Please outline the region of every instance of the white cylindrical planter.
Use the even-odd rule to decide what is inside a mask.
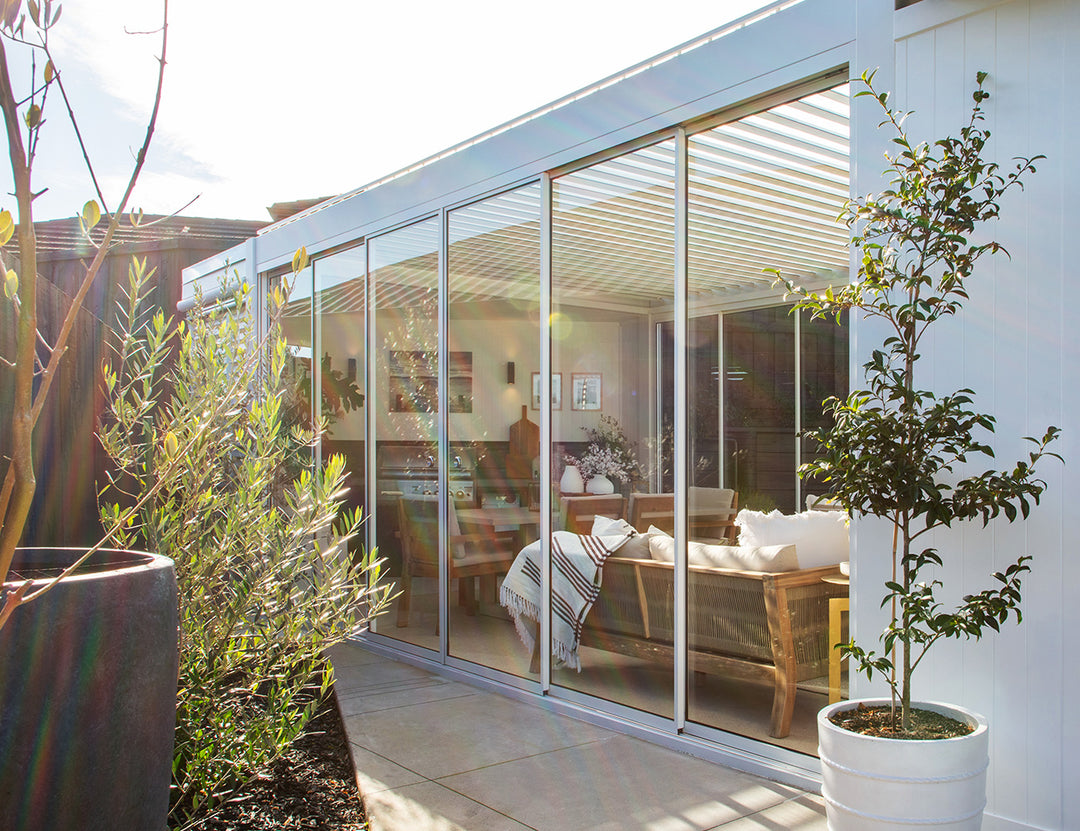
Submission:
[[[909,740],[869,737],[840,728],[828,721],[831,714],[856,707],[860,702],[868,706],[889,705],[889,699],[867,699],[860,701],[842,701],[822,709],[818,715],[819,752],[829,830],[834,831],[911,831],[915,829],[938,829],[942,831],[978,831],[986,801],[986,773],[988,765],[988,724],[982,716],[954,706],[931,702],[914,702],[913,707],[935,711],[976,727],[968,736],[934,740]]]

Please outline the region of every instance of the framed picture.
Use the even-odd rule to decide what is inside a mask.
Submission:
[[[593,411],[598,411],[602,409],[602,375],[598,373],[572,373],[572,410]]]
[[[562,410],[561,384],[561,373],[552,373],[551,406],[552,410]],[[534,410],[539,410],[541,401],[541,376],[539,372],[532,372],[532,379],[531,408]]]

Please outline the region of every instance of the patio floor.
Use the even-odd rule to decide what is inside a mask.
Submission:
[[[704,761],[524,702],[441,677],[347,642],[332,650],[337,692],[372,831],[476,831],[522,829],[569,831],[584,829],[675,831],[722,828],[732,831],[791,829],[821,831],[827,828],[820,796]]]

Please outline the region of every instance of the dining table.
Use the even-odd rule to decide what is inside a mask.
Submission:
[[[539,537],[539,530],[541,514],[539,510],[515,505],[502,505],[493,507],[457,508],[457,516],[459,523],[466,525],[475,525],[484,526],[495,531],[517,531],[522,546]]]

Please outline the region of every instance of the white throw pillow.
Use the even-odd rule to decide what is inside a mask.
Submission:
[[[630,536],[618,549],[618,557],[636,559],[650,559],[649,534],[639,534],[625,519],[614,519],[598,515],[594,519],[591,531],[592,536]]]
[[[835,511],[808,511],[793,515],[786,515],[777,510],[767,514],[755,511],[743,510],[738,513],[735,523],[740,530],[739,540],[741,545],[750,546],[795,545],[797,553],[799,567],[804,569],[837,564],[849,559],[848,517],[846,513]]]
[[[651,559],[659,562],[674,563],[674,539],[670,535],[654,526],[650,526],[646,534],[649,541],[649,548]]]
[[[603,536],[624,535],[637,532],[625,519],[615,519],[606,517],[599,515],[595,515],[590,534],[593,536]]]

